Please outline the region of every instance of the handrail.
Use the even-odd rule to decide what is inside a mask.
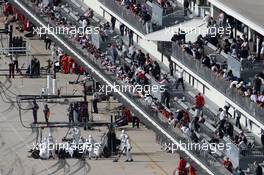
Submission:
[[[186,66],[196,74],[207,82],[213,87],[224,95],[237,105],[242,109],[252,116],[253,116],[253,120],[251,120],[260,126],[260,127],[264,128],[264,119],[262,115],[264,114],[264,109],[260,107],[258,107],[256,103],[252,102],[249,98],[241,96],[234,88],[230,88],[230,84],[229,82],[222,79],[218,79],[214,73],[210,69],[205,66],[203,66],[201,62],[197,60],[192,56],[183,51],[181,47],[177,44],[176,43],[172,43],[172,56],[178,60]]]
[[[119,3],[112,0],[98,0],[99,2],[103,4],[108,8],[114,13],[118,16],[125,20],[130,24],[133,24],[133,28],[134,27],[138,30],[144,34],[146,34],[147,33],[145,25],[140,20],[139,16],[133,15],[132,14],[130,11],[123,6],[122,7]]]

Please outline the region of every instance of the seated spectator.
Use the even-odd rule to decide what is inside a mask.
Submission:
[[[224,129],[224,133],[229,136],[229,138],[233,139],[231,138],[233,138],[233,134],[234,130],[233,125],[229,122],[225,122]]]
[[[248,88],[247,91],[244,92],[244,96],[246,97],[250,97],[252,94],[253,90],[250,88]]]
[[[232,88],[236,87],[236,85],[240,82],[237,80],[238,79],[234,80],[231,82],[229,87]]]
[[[210,143],[214,144],[218,144],[219,142],[219,138],[216,136],[218,135],[214,136],[213,136],[209,142]]]
[[[228,70],[230,71],[225,71],[224,75],[223,76],[226,81],[232,80],[234,77],[232,70]]]
[[[188,138],[190,138],[192,134],[192,133],[191,129],[187,126],[183,125],[181,128],[182,131],[184,135]]]
[[[250,100],[256,103],[257,103],[258,98],[257,95],[256,91],[253,91],[253,93],[250,97]]]
[[[164,74],[161,79],[160,81],[159,79],[159,84],[164,85],[165,85],[165,86],[169,84],[169,81],[166,74]]]
[[[207,67],[210,68],[211,68],[211,62],[208,56],[205,56],[202,60],[202,64]]]
[[[239,135],[239,142],[244,141],[245,145],[246,143],[247,145],[248,141],[246,137],[243,132]]]
[[[258,97],[258,98],[257,102],[260,107],[264,107],[264,89],[262,92]]]

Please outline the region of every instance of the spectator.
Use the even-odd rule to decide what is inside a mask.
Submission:
[[[242,129],[240,122],[241,114],[240,112],[236,112],[236,119],[235,126],[236,126],[240,129]]]
[[[263,171],[261,166],[256,162],[254,162],[254,164],[256,167],[255,174],[258,175],[263,175]]]
[[[129,36],[129,46],[132,46],[133,44],[133,31],[131,30],[130,29],[128,34]]]
[[[160,67],[157,61],[154,61],[153,66],[154,64],[152,71],[152,75],[156,78],[154,79],[159,80],[160,76]]]
[[[170,76],[172,76],[173,78],[174,73],[173,62],[171,59],[169,62]]]
[[[234,130],[233,125],[229,122],[225,122],[224,128],[225,134],[226,134],[230,137],[228,138],[233,138],[233,134]]]
[[[261,140],[261,141],[263,149],[264,151],[264,130],[262,128],[261,133],[261,138],[260,136]]]
[[[225,20],[224,22],[225,19],[225,14],[222,10],[218,17],[219,22],[219,26],[221,27],[225,26],[224,25]]]
[[[258,98],[257,95],[256,91],[255,90],[251,96],[250,95],[250,100],[256,103]]]
[[[226,160],[224,160],[224,167],[232,173],[233,169],[233,165],[231,161],[230,162],[229,157],[226,157]]]
[[[189,8],[190,4],[189,0],[184,0],[183,4],[184,8],[184,16],[187,16],[189,11],[190,14],[192,14],[191,10]]]
[[[183,73],[184,71],[181,67],[178,72],[178,79],[176,83],[176,89],[178,89],[178,86],[181,85],[183,90],[185,90],[184,82],[183,77]]]
[[[245,173],[241,170],[243,169],[239,168],[237,170],[237,175],[245,175]]]
[[[199,116],[197,117],[202,116],[203,116],[203,112],[202,111],[205,104],[205,102],[204,97],[200,94],[202,93],[198,93],[198,94],[195,98],[195,104],[196,116]]]
[[[121,36],[124,36],[124,32],[125,26],[124,24],[121,24],[119,27],[120,32]]]
[[[253,81],[253,91],[254,89],[256,93],[259,94],[261,90],[262,81],[261,80],[259,77],[259,75],[256,75],[255,79]]]
[[[116,18],[112,16],[111,17],[111,22],[112,30],[114,31],[115,30]]]
[[[198,143],[199,140],[195,132],[193,132],[195,131],[191,129],[190,132],[190,138],[194,143]]]
[[[220,122],[222,120],[226,120],[227,119],[227,115],[226,111],[225,111],[221,108],[220,107],[218,111],[221,112],[217,115],[219,115]]]
[[[112,44],[111,47],[111,53],[113,61],[113,64],[116,64],[116,61],[118,56],[118,52],[115,44]]]
[[[164,102],[165,106],[168,108],[170,108],[170,94],[168,90],[166,89],[163,94]]]
[[[239,144],[238,145],[241,155],[246,156],[246,152],[248,148],[248,147],[244,140],[241,140]]]
[[[211,68],[211,62],[209,57],[208,56],[204,56],[206,57],[203,57],[202,62],[203,65],[209,68]]]
[[[260,40],[261,44],[260,56],[260,60],[261,58],[263,61],[264,57],[264,41],[261,42]]]
[[[191,122],[190,126],[192,126],[190,128],[197,132],[199,132],[200,126],[199,121],[199,117],[195,116]]]

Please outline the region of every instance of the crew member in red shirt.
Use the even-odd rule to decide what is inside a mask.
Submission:
[[[4,5],[4,9],[3,12],[5,16],[7,16],[13,13],[13,9],[10,3],[8,2],[7,1]]]
[[[62,58],[61,63],[62,61],[63,72],[66,74],[70,73],[69,72],[69,58],[67,54],[65,54]]]
[[[189,175],[196,175],[196,171],[195,168],[191,165],[190,164],[189,171]]]
[[[122,111],[122,116],[127,117],[128,122],[131,122],[132,120],[132,115],[129,109],[125,107],[124,107]]]
[[[69,72],[74,73],[74,69],[73,68],[74,64],[74,60],[70,57],[68,61],[69,65],[68,64],[69,68]]]
[[[183,160],[183,156],[182,158],[181,156],[178,164],[178,175],[186,175],[186,168],[187,162],[184,158]]]

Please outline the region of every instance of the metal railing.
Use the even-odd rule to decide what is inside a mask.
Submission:
[[[220,92],[252,116],[258,121],[263,124],[264,124],[264,117],[263,119],[264,109],[262,108],[257,106],[257,104],[251,101],[248,97],[244,97],[234,88],[230,88],[230,84],[229,82],[222,79],[217,78],[217,77],[212,71],[212,70],[203,65],[199,60],[194,59],[194,57],[190,55],[183,51],[181,47],[178,44],[174,43],[172,45],[172,56],[183,64],[191,70],[197,75],[203,79]]]
[[[124,20],[129,24],[130,24],[134,27],[139,31],[144,34],[146,34],[147,33],[146,26],[147,25],[143,24],[143,21],[141,21],[139,16],[135,15],[128,9],[126,9],[126,7],[121,5],[120,3],[114,0],[97,0],[103,4],[118,16]]]

